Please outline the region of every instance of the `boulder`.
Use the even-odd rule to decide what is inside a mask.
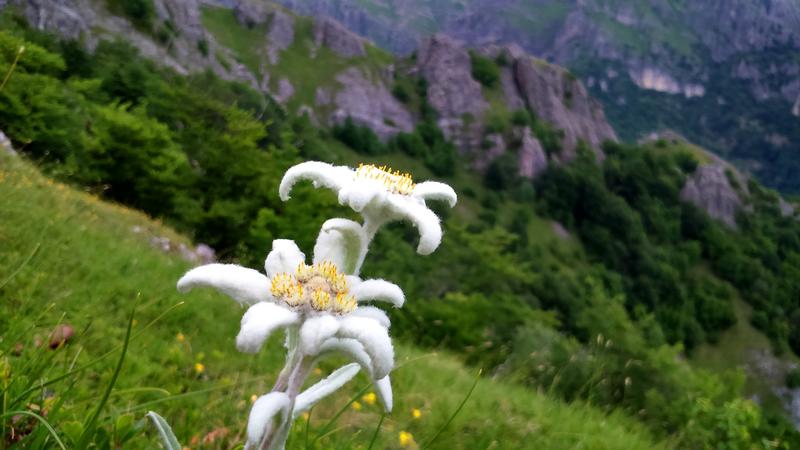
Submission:
[[[337,75],[336,79],[341,87],[332,99],[335,109],[331,117],[332,123],[341,123],[349,117],[356,122],[370,128],[383,140],[399,132],[411,132],[415,126],[411,115],[380,81],[374,82],[366,78],[359,68],[352,67]],[[318,89],[316,97],[318,102],[329,100],[327,92]]]
[[[315,45],[318,47],[324,46],[341,56],[348,58],[366,56],[364,41],[361,37],[350,31],[338,22],[328,17],[322,17],[314,21],[313,33]]]
[[[13,147],[12,143],[2,131],[0,131],[0,151],[3,151],[8,154],[13,155],[17,154]]]
[[[701,165],[695,171],[687,180],[680,194],[681,200],[691,203],[703,210],[711,217],[719,220],[727,226],[736,229],[736,214],[742,206],[742,201],[730,182],[726,173],[726,165],[716,162],[711,164]]]

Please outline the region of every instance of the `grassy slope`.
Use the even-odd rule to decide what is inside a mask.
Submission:
[[[0,320],[0,359],[11,365],[11,383],[18,382],[25,364],[50,351],[37,349],[33,342],[62,320],[86,332],[55,354],[56,368],[49,376],[57,375],[76,354],[78,366],[116,347],[123,339],[125,318],[137,294],[141,293],[133,341],[121,375],[104,415],[116,416],[128,413],[140,419],[146,410],[155,409],[169,419],[184,444],[213,430],[227,428],[227,436],[204,448],[229,448],[242,438],[251,395],[265,391],[281,363],[279,338],[273,338],[268,348],[256,357],[235,352],[233,342],[242,311],[228,300],[207,291],[181,297],[174,289],[175,280],[190,266],[174,254],[166,254],[149,246],[149,236],[168,236],[174,243],[188,241],[139,213],[106,202],[43,178],[30,164],[0,154]],[[514,385],[483,379],[464,409],[433,448],[645,449],[659,448],[634,420],[618,415],[608,416],[586,405],[569,405]],[[436,433],[467,392],[476,374],[447,353],[426,353],[399,344],[395,375],[396,411],[387,417],[375,448],[396,448],[398,431],[408,430],[422,443]],[[62,382],[51,387],[56,397],[65,401],[64,414],[53,422],[60,431],[66,418],[82,419],[111,375],[115,354],[78,378],[72,391]],[[340,430],[319,442],[319,448],[365,446],[379,417],[376,406],[364,405],[360,411],[351,408],[339,421]],[[360,376],[349,391],[337,394],[314,411],[311,434],[366,382]],[[155,431],[148,428],[129,444],[129,449],[154,445]],[[26,345],[21,357],[9,356],[9,349],[18,341]],[[422,410],[422,418],[414,421],[409,414],[412,407]],[[174,305],[178,305],[148,329],[147,324]],[[206,369],[198,375],[194,367],[199,361]],[[297,436],[290,448],[300,448]],[[185,336],[184,342],[175,338],[180,332]]]

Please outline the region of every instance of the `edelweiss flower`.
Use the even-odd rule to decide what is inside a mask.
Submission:
[[[409,174],[403,174],[385,167],[377,167],[373,165],[360,165],[357,170],[344,166],[334,166],[326,163],[313,161],[299,164],[289,169],[283,177],[279,189],[280,198],[285,201],[289,199],[292,187],[300,180],[311,180],[315,187],[326,187],[336,192],[340,203],[349,206],[364,217],[364,231],[369,242],[379,227],[388,222],[396,220],[409,220],[418,230],[421,237],[416,252],[426,255],[432,253],[441,242],[442,232],[438,216],[427,207],[426,200],[444,200],[452,207],[456,204],[457,196],[451,187],[444,183],[429,181],[415,184]]]
[[[292,411],[293,417],[303,412],[331,391],[325,391],[333,384],[341,382],[340,386],[357,374],[359,365],[373,380],[378,393],[387,411],[391,410],[391,391],[388,375],[394,365],[394,352],[388,332],[390,322],[385,312],[373,306],[358,306],[359,302],[384,301],[399,307],[404,303],[404,295],[398,286],[383,280],[365,280],[343,273],[336,264],[346,260],[343,242],[348,239],[347,229],[360,226],[344,219],[333,219],[327,230],[324,226],[318,240],[312,265],[305,264],[305,256],[292,240],[275,240],[265,262],[266,276],[255,270],[232,264],[209,264],[192,269],[178,281],[178,289],[183,293],[195,287],[214,287],[244,305],[251,305],[242,318],[240,331],[236,339],[237,348],[243,352],[257,353],[272,332],[282,328],[286,329],[290,359],[299,361],[307,357],[318,358],[332,352],[344,353],[358,365],[343,373],[348,375],[346,380],[340,373],[337,380],[329,380],[326,386],[314,390],[315,386],[298,396]],[[306,373],[313,369],[312,365],[304,369]]]

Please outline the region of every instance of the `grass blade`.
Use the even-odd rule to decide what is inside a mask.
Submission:
[[[377,437],[379,433],[383,422],[387,414],[383,413],[376,427],[375,432],[374,432],[367,450],[372,450],[373,447],[377,439]]]
[[[18,411],[11,411],[3,414],[0,418],[12,417],[16,415],[24,415],[29,416],[34,418],[38,421],[45,427],[56,442],[62,450],[66,450],[66,447],[59,437],[55,430],[47,420],[43,417],[33,412],[24,410]]]
[[[182,448],[170,426],[164,418],[158,414],[150,410],[147,415],[152,421],[158,430],[166,450],[181,450]]]
[[[79,440],[78,448],[87,448],[88,440],[94,432],[94,426],[98,417],[108,400],[121,370],[127,351],[129,345],[135,312],[139,298],[138,296],[131,311],[124,341],[120,357],[118,361],[111,379],[100,402],[95,410],[91,415],[84,426],[84,429]]]
[[[342,407],[326,424],[312,442],[312,447],[320,439],[328,434],[330,430],[338,419],[348,408],[353,403],[366,393],[371,386],[370,384],[365,386]]]
[[[467,393],[465,397],[457,408],[447,421],[427,443],[420,447],[422,449],[428,448],[442,433],[450,424],[458,414],[464,406],[472,394],[477,385],[483,370],[479,370],[475,380]]]

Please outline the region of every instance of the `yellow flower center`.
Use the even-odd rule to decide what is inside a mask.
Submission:
[[[327,261],[308,266],[302,262],[293,273],[286,272],[278,274],[272,278],[271,292],[276,299],[295,309],[304,309],[309,308],[314,311],[325,311],[340,314],[346,314],[356,309],[356,300],[349,292],[346,276],[338,271],[333,263]]]
[[[394,170],[386,166],[377,167],[371,164],[360,164],[354,177],[358,180],[374,180],[379,182],[384,185],[389,192],[405,195],[410,195],[415,186],[412,178],[410,174]]]

